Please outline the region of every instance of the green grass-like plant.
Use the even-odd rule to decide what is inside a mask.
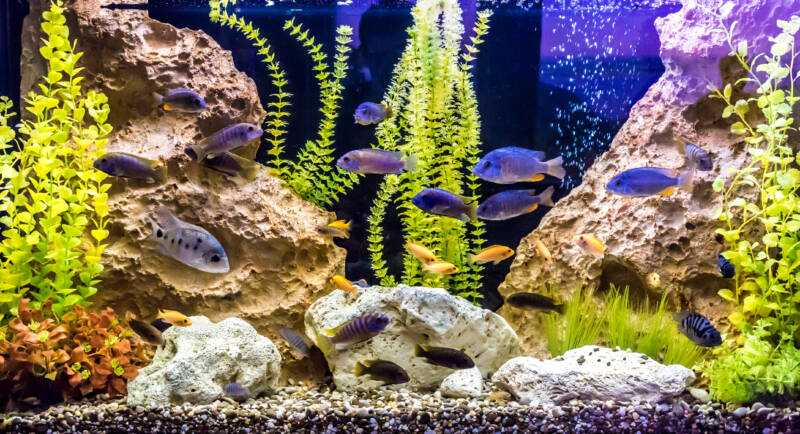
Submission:
[[[106,123],[109,113],[106,95],[92,91],[86,92],[80,86],[82,68],[77,65],[82,55],[70,41],[63,5],[61,0],[52,2],[49,10],[44,12],[41,27],[45,34],[39,52],[46,61],[46,71],[38,89],[29,93],[25,101],[27,115],[15,132],[8,124],[12,108],[9,99],[0,99],[0,176],[2,183],[0,190],[0,223],[4,227],[0,247],[0,322],[5,323],[17,314],[17,307],[22,298],[32,298],[30,306],[38,310],[46,299],[54,300],[51,309],[54,315],[61,316],[69,306],[86,304],[88,298],[96,292],[97,276],[103,269],[100,259],[106,246],[108,214],[107,191],[110,185],[102,183],[107,175],[92,168],[92,161],[102,154],[111,126]]]
[[[597,343],[600,337],[603,323],[597,309],[597,304],[592,290],[579,289],[563,306],[563,313],[548,313],[543,319],[542,323],[547,341],[548,349],[553,357],[557,357],[572,349]]]
[[[778,20],[779,34],[773,38],[769,54],[749,55],[747,40],[734,41],[735,22],[728,28],[720,18],[720,24],[731,50],[730,54],[746,72],[745,76],[721,89],[712,88],[713,96],[725,102],[722,118],[735,118],[729,131],[743,140],[751,161],[741,169],[729,169],[732,175],[727,181],[720,175],[712,187],[723,196],[723,205],[716,213],[723,226],[717,231],[730,245],[724,256],[737,268],[732,288],[719,290],[720,297],[734,304],[736,310],[727,318],[740,334],[735,341],[728,342],[714,352],[718,357],[704,365],[703,372],[711,380],[710,391],[714,398],[739,402],[749,402],[771,394],[796,393],[800,386],[796,372],[798,364],[797,326],[800,322],[800,290],[797,282],[800,277],[800,194],[800,171],[797,167],[796,143],[789,143],[789,133],[794,129],[793,108],[800,99],[796,92],[798,79],[795,62],[799,53],[796,36],[800,28],[800,17],[792,16],[790,20]],[[743,234],[760,234],[758,239],[744,239]],[[747,94],[745,86],[755,87],[755,94]]]
[[[485,230],[481,221],[465,223],[455,219],[427,214],[412,204],[411,199],[424,188],[433,187],[441,188],[477,201],[478,179],[469,171],[478,160],[480,144],[480,121],[471,73],[472,63],[488,30],[489,11],[479,11],[475,27],[475,35],[462,53],[460,45],[463,32],[460,7],[456,1],[422,0],[412,10],[414,24],[408,30],[409,37],[406,48],[394,70],[393,79],[382,101],[393,109],[394,116],[381,123],[376,130],[377,148],[401,152],[418,158],[417,170],[384,177],[368,218],[368,239],[374,273],[383,285],[393,285],[398,281],[408,284],[443,287],[458,295],[476,302],[481,296],[479,292],[482,266],[468,261],[468,257],[483,247]],[[389,273],[385,257],[384,237],[382,225],[385,215],[392,207],[400,214],[405,240],[420,243],[431,249],[439,259],[452,263],[459,269],[459,273],[447,276],[428,273],[414,256],[405,252],[402,276],[398,278]]]

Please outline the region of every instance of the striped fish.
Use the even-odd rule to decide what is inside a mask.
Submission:
[[[699,313],[688,311],[682,311],[674,314],[674,318],[678,325],[678,329],[693,342],[699,346],[708,347],[714,347],[722,344],[722,339],[719,332],[708,319]]]
[[[381,313],[367,313],[337,327],[333,329],[323,330],[324,334],[317,343],[319,348],[326,354],[330,352],[333,348],[340,350],[352,344],[368,340],[377,335],[384,330],[390,321],[389,317]]]
[[[199,143],[189,146],[189,148],[194,154],[193,159],[202,162],[207,156],[221,153],[235,149],[244,145],[251,141],[258,139],[263,134],[263,130],[259,127],[255,125],[244,123],[240,123],[226,127],[207,137]]]
[[[687,157],[690,162],[700,171],[709,171],[713,169],[713,162],[709,154],[703,149],[697,145],[682,138],[678,138],[677,143],[678,151]]]
[[[292,350],[293,349],[305,357],[308,357],[310,353],[310,350],[308,345],[303,337],[293,330],[288,328],[283,327],[278,330],[279,335],[291,346]]]
[[[722,277],[727,278],[733,278],[735,275],[735,268],[723,255],[719,254],[718,257],[718,266]]]

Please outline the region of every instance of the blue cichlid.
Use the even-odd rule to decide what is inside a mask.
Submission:
[[[606,189],[613,193],[625,196],[635,196],[668,195],[673,194],[676,188],[681,188],[689,191],[692,187],[692,172],[688,171],[683,173],[678,176],[673,176],[673,171],[669,169],[650,167],[642,167],[627,170],[616,176],[606,185]]]
[[[348,347],[350,345],[370,339],[378,334],[386,328],[390,321],[389,317],[381,313],[367,313],[341,325],[333,329],[326,330],[317,343],[319,348],[327,355],[334,348],[338,350]]]
[[[190,145],[191,150],[195,156],[194,159],[198,161],[203,161],[207,156],[211,156],[235,149],[261,137],[263,133],[262,129],[256,125],[244,123],[239,123],[227,127],[207,137],[197,144]]]
[[[346,171],[368,174],[397,174],[407,171],[415,171],[417,160],[415,156],[407,156],[401,152],[397,152],[378,149],[369,149],[361,149],[348,152],[337,160],[337,166]]]
[[[227,383],[223,388],[225,396],[237,402],[243,402],[248,400],[251,396],[249,389],[245,386],[238,383]]]
[[[555,205],[552,201],[552,195],[555,187],[551,186],[537,195],[535,190],[514,190],[504,191],[493,195],[486,199],[477,209],[477,217],[483,220],[504,220],[516,217],[533,211],[540,205],[551,207]]]
[[[166,179],[167,175],[167,167],[163,162],[156,160],[151,160],[135,155],[122,152],[109,152],[93,161],[93,166],[95,169],[103,172],[111,176],[137,179],[152,180],[159,183],[163,183]]]
[[[365,375],[369,376],[371,380],[383,382],[384,386],[396,384],[402,384],[410,381],[410,377],[402,367],[390,361],[380,360],[366,360],[361,362],[357,362],[354,369],[354,376],[359,377]]]
[[[207,108],[205,100],[195,92],[188,89],[181,88],[169,91],[166,95],[154,94],[157,104],[166,111],[190,112],[191,113],[203,111]]]
[[[472,171],[476,176],[487,181],[500,184],[507,184],[526,181],[533,182],[543,180],[545,174],[561,179],[565,176],[565,171],[562,166],[563,162],[562,156],[546,161],[541,161],[546,157],[543,152],[517,147],[504,147],[492,151],[485,155],[475,166]]]
[[[305,357],[308,357],[310,354],[310,349],[304,338],[298,333],[293,330],[288,328],[283,327],[278,330],[279,335],[290,345],[290,347]]]
[[[364,102],[357,107],[354,113],[355,123],[362,125],[378,124],[384,120],[390,118],[392,115],[392,111],[390,107],[385,104],[380,103]]]
[[[709,171],[713,169],[713,162],[709,154],[703,149],[697,145],[683,138],[679,138],[677,141],[678,150],[681,154],[685,155],[695,168],[700,171]]]
[[[708,347],[714,347],[722,344],[722,339],[719,332],[708,319],[699,313],[687,311],[682,311],[673,315],[678,325],[679,330],[693,342],[699,346]]]
[[[477,219],[477,202],[467,197],[454,194],[445,190],[436,188],[426,188],[411,199],[413,204],[422,210],[431,214],[451,217],[466,222]]]
[[[242,179],[248,182],[254,181],[260,169],[261,165],[254,161],[226,151],[218,154],[206,156],[201,162],[205,167],[232,177]],[[189,146],[185,148],[185,153],[191,158],[196,161],[197,156],[194,152],[193,148]]]
[[[150,238],[157,246],[157,250],[160,254],[170,257],[198,270],[210,273],[227,273],[230,269],[227,255],[218,240],[203,228],[182,221],[176,217],[168,209],[162,208],[156,213],[163,226],[150,219],[153,232]]]
[[[735,268],[722,254],[718,254],[718,267],[723,278],[733,278],[735,275]]]

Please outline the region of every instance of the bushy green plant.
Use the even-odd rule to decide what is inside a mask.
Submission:
[[[557,357],[572,349],[598,343],[603,323],[598,313],[597,306],[593,292],[589,290],[578,289],[569,300],[564,303],[562,313],[549,313],[543,319],[542,323],[547,341],[548,349],[553,357]]]
[[[456,1],[422,0],[412,10],[414,23],[408,31],[409,37],[407,46],[394,70],[393,79],[382,101],[391,107],[395,115],[381,123],[376,130],[377,148],[401,152],[417,157],[417,170],[395,175],[385,176],[371,210],[368,239],[374,273],[383,285],[394,285],[398,280],[407,284],[444,287],[456,294],[475,301],[481,297],[479,291],[482,266],[468,260],[469,255],[482,249],[485,231],[481,221],[465,223],[455,219],[427,214],[412,204],[411,199],[425,188],[435,187],[466,196],[472,201],[478,201],[478,180],[470,171],[478,159],[480,143],[480,120],[472,82],[471,63],[488,29],[489,11],[480,11],[471,41],[462,53],[460,46],[463,32],[460,7]],[[422,264],[410,253],[405,253],[402,277],[398,279],[389,273],[384,255],[383,219],[392,203],[400,215],[405,239],[428,246],[441,260],[453,263],[460,272],[449,276],[428,273],[422,269]]]
[[[800,29],[800,17],[794,15],[789,21],[779,20],[780,34],[771,39],[770,53],[749,56],[747,40],[734,42],[735,21],[729,28],[720,20],[733,56],[746,73],[744,77],[720,90],[715,88],[713,96],[725,102],[722,118],[736,117],[730,128],[732,134],[743,137],[750,160],[742,169],[728,169],[733,174],[727,181],[721,176],[714,183],[714,190],[723,194],[723,205],[716,213],[723,227],[717,230],[730,245],[724,255],[737,270],[732,289],[721,289],[718,294],[735,305],[735,310],[727,319],[742,334],[735,343],[729,342],[714,352],[719,358],[704,365],[704,372],[711,381],[710,391],[715,398],[742,402],[751,401],[764,392],[779,394],[800,387],[796,376],[784,369],[796,369],[798,352],[796,330],[800,317],[797,307],[800,302],[800,289],[797,282],[800,277],[800,197],[800,172],[797,168],[796,144],[789,143],[789,133],[794,129],[793,108],[800,97],[796,92],[795,61],[799,51],[796,45],[796,35]],[[760,239],[745,239],[742,235],[759,234]],[[755,87],[755,94],[746,94],[747,87]],[[724,372],[735,368],[739,373]]]
[[[51,3],[50,9],[44,12],[41,26],[45,36],[39,52],[47,62],[45,74],[37,90],[29,93],[25,101],[27,114],[15,134],[8,124],[12,104],[5,98],[0,103],[2,118],[0,122],[0,175],[2,182],[0,189],[0,222],[4,227],[0,249],[0,321],[5,322],[17,314],[17,306],[23,297],[32,298],[32,308],[40,308],[43,301],[53,299],[52,312],[59,317],[69,306],[86,303],[87,298],[96,293],[97,275],[104,269],[100,261],[105,245],[108,209],[106,192],[110,185],[102,182],[108,176],[92,168],[92,161],[101,155],[112,127],[106,123],[109,113],[106,95],[92,91],[84,92],[80,85],[82,68],[77,66],[82,55],[70,41],[61,0]]]
[[[257,28],[240,16],[228,12],[227,8],[236,4],[238,0],[209,0],[211,21],[241,32],[256,48],[266,66],[275,90],[266,105],[267,113],[264,127],[265,135],[262,140],[271,146],[267,153],[272,157],[267,163],[289,188],[299,196],[321,207],[330,207],[357,182],[359,174],[344,171],[335,165],[333,138],[343,86],[341,81],[346,77],[352,32],[352,27],[340,26],[336,29],[337,35],[332,64],[327,61],[328,56],[319,42],[293,18],[286,21],[284,27],[306,50],[314,62],[312,70],[320,88],[320,109],[322,116],[316,140],[308,140],[294,162],[283,158],[291,95],[287,90],[288,82],[286,74],[275,57],[275,53]]]

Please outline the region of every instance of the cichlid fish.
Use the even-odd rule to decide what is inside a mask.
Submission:
[[[162,332],[162,333],[173,325],[161,318],[158,318],[154,320],[149,324],[155,327],[158,331]]]
[[[430,263],[424,264],[422,268],[427,271],[433,274],[443,274],[447,275],[454,274],[458,272],[458,270],[456,266],[448,262],[442,261],[436,261]]]
[[[158,314],[157,319],[162,319],[171,324],[175,326],[189,326],[192,324],[190,319],[186,316],[178,311],[172,310],[159,310]]]
[[[370,376],[370,379],[383,382],[384,386],[396,384],[402,384],[410,381],[410,378],[404,369],[393,362],[381,360],[366,360],[361,362],[357,362],[354,369],[355,376],[359,377],[365,375]]]
[[[318,227],[318,231],[323,234],[333,237],[347,239],[350,237],[351,221],[339,220],[332,222],[327,225]]]
[[[534,182],[544,180],[544,173],[562,180],[566,173],[562,166],[563,160],[561,156],[547,161],[541,161],[546,157],[543,152],[517,147],[504,147],[492,151],[485,155],[474,167],[472,171],[476,176],[487,181],[500,184],[507,184],[521,182]]]
[[[207,137],[200,142],[189,146],[196,157],[196,161],[203,161],[207,156],[211,156],[235,149],[261,137],[263,133],[262,129],[255,125],[244,123],[239,123],[224,128]]]
[[[293,330],[289,328],[282,327],[278,331],[278,333],[290,346],[293,349],[298,353],[307,358],[310,354],[310,349],[305,339],[299,334]]]
[[[158,253],[170,257],[198,270],[210,273],[227,273],[230,269],[228,258],[223,248],[217,239],[203,228],[181,221],[165,208],[160,208],[157,213],[164,226],[160,226],[151,217],[150,220],[153,232],[150,239],[156,243]]]
[[[509,190],[498,193],[491,196],[481,203],[477,210],[477,217],[483,220],[505,220],[520,216],[533,211],[540,205],[551,207],[554,205],[551,198],[555,188],[551,186],[537,195],[534,190]]]
[[[552,311],[562,313],[563,311],[563,304],[557,304],[552,298],[533,293],[525,292],[520,292],[509,295],[506,299],[507,303],[517,308],[530,309],[534,309],[544,311]]]
[[[454,349],[441,347],[430,347],[419,345],[415,345],[414,353],[415,357],[420,357],[425,358],[427,363],[452,369],[468,369],[475,366],[474,362],[467,354],[462,351]]]
[[[677,138],[677,144],[678,150],[681,154],[686,156],[687,158],[698,171],[711,171],[713,168],[713,162],[709,154],[703,149],[697,145],[683,138]]]
[[[261,165],[254,161],[226,151],[212,156],[206,156],[201,162],[205,167],[222,173],[232,177],[237,177],[250,182],[254,181],[259,171]],[[187,146],[184,153],[197,162],[197,156],[194,150],[191,146]]]
[[[320,340],[317,345],[326,355],[333,349],[340,350],[353,344],[368,340],[377,335],[386,328],[390,321],[389,317],[381,313],[367,313],[332,329],[324,330]]]
[[[678,325],[679,331],[697,345],[705,347],[714,347],[722,344],[722,339],[719,332],[708,319],[699,313],[687,311],[682,311],[674,314],[674,318]]]
[[[143,341],[155,346],[161,346],[164,342],[161,331],[152,325],[140,320],[129,318],[128,323],[129,326]]]
[[[616,176],[606,185],[606,189],[613,193],[625,196],[632,196],[669,195],[675,192],[676,188],[680,188],[690,191],[692,188],[692,182],[693,176],[692,171],[688,171],[676,177],[672,175],[673,171],[669,169],[650,167],[641,167],[627,170]]]
[[[364,279],[360,279],[357,281],[352,281],[353,285],[363,288],[366,288],[370,286],[366,280]]]
[[[603,256],[606,246],[598,239],[592,235],[588,234],[582,234],[574,237],[574,240],[579,247],[586,252],[592,254],[596,256]]]
[[[334,275],[329,282],[336,288],[340,290],[349,292],[355,294],[358,292],[352,281],[351,281],[340,275]]]
[[[121,152],[109,152],[94,160],[93,165],[95,169],[103,172],[111,176],[138,179],[152,180],[159,183],[165,182],[167,175],[167,167],[162,161],[146,159],[137,155]]]
[[[722,254],[718,254],[718,267],[722,277],[727,278],[733,278],[735,275],[735,268]]]
[[[416,168],[417,160],[415,156],[406,156],[404,153],[377,149],[368,148],[350,151],[343,155],[337,162],[337,166],[346,171],[368,174],[397,174],[407,171],[414,171]]]
[[[656,288],[660,287],[661,282],[660,277],[657,273],[653,272],[654,273],[650,273],[647,277],[648,283],[652,288]]]
[[[341,220],[337,220],[328,224],[328,226],[334,228],[339,229],[345,231],[350,231],[351,227],[351,221],[342,219]]]
[[[514,255],[514,250],[508,247],[500,245],[493,245],[484,249],[477,254],[474,254],[470,256],[471,261],[481,263],[493,262],[495,265]]]
[[[422,210],[431,214],[445,216],[457,219],[466,222],[476,219],[478,206],[477,202],[467,197],[454,194],[442,189],[436,188],[426,188],[411,199],[413,204]]]
[[[157,104],[166,111],[191,112],[199,112],[205,110],[207,107],[205,100],[198,94],[188,89],[180,88],[169,91],[166,95],[154,94]]]
[[[410,242],[407,242],[405,247],[418,259],[424,264],[429,264],[438,260],[433,252],[429,249],[421,244]]]
[[[229,383],[224,386],[223,389],[225,396],[237,402],[244,402],[250,399],[251,395],[248,387],[235,382],[233,383]]]
[[[382,103],[362,102],[356,109],[354,113],[355,123],[362,125],[378,124],[384,120],[390,118],[393,114],[392,109],[387,105]]]
[[[547,248],[542,241],[538,238],[533,238],[535,248],[538,254],[543,257],[544,261],[548,266],[553,264],[552,256]]]

